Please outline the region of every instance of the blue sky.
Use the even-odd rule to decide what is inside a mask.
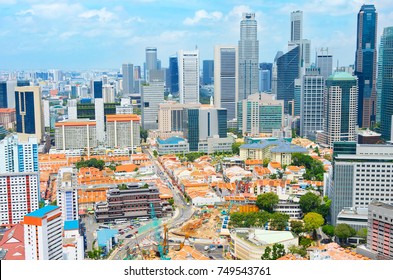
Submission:
[[[353,63],[355,54],[357,12],[363,3],[374,3],[379,14],[378,35],[382,33],[383,27],[393,25],[393,5],[390,0],[378,0],[365,2],[360,0],[303,0],[299,1],[255,0],[242,1],[230,0],[208,0],[204,1],[188,0],[121,0],[99,1],[86,0],[82,1],[26,0],[0,0],[0,70],[27,69],[46,69],[50,68],[67,69],[117,69],[126,61],[142,66],[145,56],[144,51],[146,46],[154,46],[158,48],[158,56],[164,67],[168,65],[168,57],[181,49],[194,49],[197,45],[200,51],[201,60],[213,58],[214,44],[237,44],[239,39],[239,28],[242,12],[255,12],[258,22],[258,37],[260,45],[260,61],[271,62],[278,50],[286,51],[289,37],[290,11],[302,10],[304,14],[304,37],[311,40],[313,50],[322,47],[328,47],[334,57],[335,65],[338,58],[340,65],[348,65]]]

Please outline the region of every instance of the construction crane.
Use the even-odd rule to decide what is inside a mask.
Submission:
[[[184,247],[186,239],[187,241],[189,237],[189,235],[187,234],[185,234],[185,238],[184,239],[180,244],[180,250]]]
[[[170,260],[170,258],[166,256],[168,252],[167,239],[167,232],[166,225],[164,225],[164,247],[161,243],[160,240],[161,238],[159,228],[159,221],[157,218],[154,207],[153,203],[150,203],[151,213],[151,217],[153,221],[152,223],[154,230],[155,239],[157,243],[158,251],[160,255],[160,259],[163,260]]]

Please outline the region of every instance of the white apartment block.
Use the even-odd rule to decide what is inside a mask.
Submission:
[[[57,196],[57,204],[60,208],[62,215],[62,220],[67,221],[78,220],[79,217],[78,208],[77,179],[77,175],[76,170],[72,167],[60,167],[57,177],[57,190],[56,188]]]
[[[24,232],[25,254],[26,260],[59,260],[63,259],[62,229],[62,223],[60,207],[50,205],[37,210],[24,216]]]
[[[80,235],[79,230],[79,221],[64,221],[64,227],[63,250],[63,260],[84,260],[84,243],[83,236]]]
[[[96,121],[85,119],[79,119],[77,120],[71,120],[59,122],[55,124],[55,137],[56,149],[60,150],[77,149],[83,149],[85,148],[90,149],[90,147],[97,147],[96,128]]]
[[[180,50],[178,53],[178,65],[179,87],[180,103],[184,104],[193,103],[199,103],[199,86],[200,82],[199,61],[199,50],[189,51]]]
[[[140,116],[133,114],[122,114],[118,115],[107,115],[106,123],[107,137],[107,146],[113,148],[121,148],[132,147],[134,148],[140,145]]]

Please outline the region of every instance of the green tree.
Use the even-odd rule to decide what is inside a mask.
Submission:
[[[140,128],[140,138],[143,139],[144,142],[146,142],[148,135],[148,131],[142,128]]]
[[[292,164],[296,166],[305,166],[306,170],[306,174],[303,174],[304,179],[308,180],[312,180],[323,181],[323,175],[325,171],[324,168],[323,163],[318,160],[313,159],[311,156],[300,153],[293,153],[292,156]]]
[[[45,202],[42,200],[40,201],[39,202],[39,208],[43,208],[45,206]]]
[[[358,237],[366,239],[367,237],[368,232],[367,228],[362,228],[358,230],[356,236],[358,236]]]
[[[299,245],[301,245],[301,246],[306,248],[312,245],[313,241],[313,240],[304,236],[300,236],[299,239]]]
[[[333,237],[334,235],[335,227],[332,225],[327,225],[329,224],[325,225],[322,227],[322,231],[327,235],[330,237]]]
[[[103,252],[102,248],[100,247],[97,248],[99,249],[93,249],[92,251],[88,251],[87,254],[89,259],[99,260],[100,259]]]
[[[261,257],[262,260],[271,260],[271,254],[272,250],[270,246],[267,246],[265,249],[264,253]]]
[[[305,247],[303,246],[297,246],[293,245],[289,247],[288,248],[288,252],[295,255],[296,254],[301,256],[302,257],[306,257],[307,255],[307,251]]]
[[[154,150],[153,152],[153,156],[157,158],[158,154],[157,150]]]
[[[316,211],[320,205],[321,204],[320,197],[311,192],[307,192],[305,195],[301,196],[299,201],[300,207],[303,213],[306,213],[304,214],[311,212]]]
[[[287,228],[289,217],[289,215],[277,212],[272,214],[271,213],[270,224],[271,229],[276,230],[285,230],[286,226]]]
[[[274,244],[272,248],[269,246],[266,247],[264,253],[261,257],[262,260],[276,260],[286,254],[284,245],[277,243],[275,244]]]
[[[347,241],[348,238],[356,235],[356,230],[347,224],[343,223],[344,224],[338,224],[335,229],[335,234],[339,239],[341,243],[343,240]]]
[[[313,236],[315,240],[316,238],[316,229],[320,227],[324,224],[324,218],[320,214],[313,212],[311,212],[306,214],[303,220],[304,220],[305,226],[305,230],[309,232],[313,232]]]
[[[169,200],[168,198],[168,202],[172,207],[174,204],[174,200],[175,199],[171,198]]]
[[[264,168],[268,167],[268,165],[270,162],[271,161],[267,158],[266,157],[263,161],[263,167],[266,167]]]
[[[51,202],[50,205],[58,206],[57,205],[57,200],[55,200]]]
[[[258,208],[266,211],[270,213],[274,212],[273,211],[274,206],[278,204],[279,200],[279,199],[278,195],[272,192],[267,193],[261,194],[257,196],[256,205]]]
[[[240,151],[240,146],[244,144],[243,142],[234,142],[232,145],[232,153],[238,155],[239,155]]]
[[[303,232],[304,232],[304,225],[302,221],[299,221],[293,220],[290,222],[291,230],[291,231],[298,235]]]

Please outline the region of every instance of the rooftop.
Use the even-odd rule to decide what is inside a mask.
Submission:
[[[327,78],[329,79],[327,80],[356,80],[356,78],[350,74],[346,72],[337,72],[339,71],[335,72]]]
[[[118,234],[118,230],[112,229],[99,229],[101,230],[97,231],[97,235],[98,245],[101,247],[106,246],[109,239],[113,237],[117,234]]]
[[[59,208],[58,206],[50,205],[48,205],[33,212],[26,214],[26,216],[31,217],[43,218],[44,216],[53,211]]]
[[[64,230],[78,230],[79,228],[79,222],[78,220],[75,220],[71,221],[65,221],[64,224]]]
[[[183,142],[187,141],[183,138],[176,136],[172,137],[171,137],[167,139],[163,139],[157,138],[157,142],[160,144],[165,145],[172,145],[179,144],[179,142]]]

